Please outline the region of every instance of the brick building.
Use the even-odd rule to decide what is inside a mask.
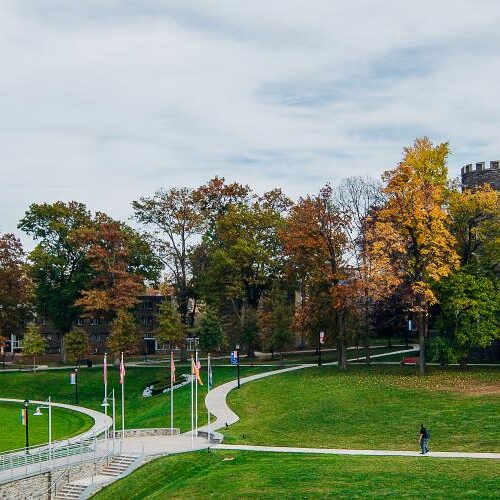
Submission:
[[[153,354],[162,348],[155,339],[154,332],[157,325],[157,317],[160,305],[165,300],[171,300],[171,297],[150,294],[139,296],[140,301],[134,311],[140,330],[142,342],[139,349],[146,354]],[[106,349],[106,341],[110,331],[110,323],[103,318],[81,316],[74,322],[74,326],[78,326],[85,330],[88,334],[93,353],[98,354],[104,353]],[[37,320],[40,331],[46,340],[47,353],[52,354],[60,353],[61,347],[62,336],[47,319],[40,317]]]

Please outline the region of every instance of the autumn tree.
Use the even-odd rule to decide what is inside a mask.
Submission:
[[[492,189],[488,184],[472,190],[467,189],[461,192],[457,189],[452,190],[449,201],[450,221],[450,230],[457,242],[456,247],[463,267],[474,263],[487,270],[498,273],[500,269],[500,192]]]
[[[81,297],[74,303],[85,310],[87,314],[106,317],[110,320],[114,319],[119,311],[126,311],[132,309],[139,301],[138,296],[143,292],[146,278],[156,279],[158,272],[158,264],[155,260],[147,244],[130,228],[121,222],[113,220],[104,214],[97,213],[92,225],[78,231],[75,237],[81,248],[86,248],[86,258],[93,271],[93,277],[86,290],[81,291]]]
[[[0,334],[7,336],[11,334],[20,334],[31,315],[32,311],[32,283],[29,274],[29,270],[25,259],[25,255],[20,240],[11,234],[4,234],[0,236]]]
[[[45,345],[46,343],[44,338],[40,332],[38,327],[34,323],[30,323],[27,327],[24,335],[23,344],[23,356],[33,356],[33,370],[37,369],[36,368],[36,357],[44,353],[45,351]]]
[[[134,314],[129,311],[124,309],[117,310],[117,312],[115,317],[112,322],[109,335],[107,339],[107,346],[118,360],[119,353],[130,354],[135,354],[138,350],[140,333],[138,325]]]
[[[377,213],[374,227],[379,240],[372,248],[375,258],[390,259],[394,275],[400,283],[404,283],[412,304],[412,309],[416,315],[419,333],[420,351],[420,372],[425,374],[425,340],[427,336],[429,307],[437,302],[438,298],[434,290],[434,284],[450,274],[459,264],[459,258],[455,250],[455,241],[448,228],[449,217],[446,210],[447,178],[446,160],[449,153],[448,144],[444,143],[435,146],[426,138],[416,140],[413,146],[404,149],[403,158],[395,169],[385,172],[383,176],[386,201],[384,205]]]
[[[286,225],[280,233],[287,259],[286,266],[289,275],[299,274],[305,285],[305,300],[302,307],[303,311],[298,311],[295,323],[310,328],[309,333],[313,341],[318,338],[320,328],[330,337],[337,338],[339,350],[339,367],[345,369],[347,365],[347,340],[344,326],[348,299],[344,282],[349,276],[349,267],[346,259],[347,229],[349,222],[349,215],[341,210],[334,202],[332,188],[326,184],[315,197],[301,198],[297,204],[293,206]]]
[[[155,330],[155,335],[158,341],[167,345],[171,348],[182,343],[185,337],[187,329],[185,324],[182,322],[180,314],[174,304],[170,300],[166,300],[161,303],[157,319],[158,325]]]
[[[36,308],[39,314],[49,319],[54,326],[61,334],[61,352],[63,352],[63,336],[70,330],[73,323],[82,311],[75,303],[80,298],[82,291],[87,288],[93,275],[93,271],[87,259],[86,250],[80,246],[74,238],[75,232],[91,224],[91,214],[83,204],[73,201],[66,203],[60,201],[52,204],[32,204],[19,223],[18,227],[39,242],[29,256],[31,267],[31,274],[34,284],[34,296]]]
[[[90,344],[88,334],[84,329],[77,327],[73,327],[70,331],[65,337],[65,349],[68,357],[70,361],[73,361],[79,364],[81,359],[88,355],[90,352]]]

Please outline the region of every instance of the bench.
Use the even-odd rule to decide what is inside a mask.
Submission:
[[[419,357],[403,357],[401,363],[403,365],[418,365],[419,363]]]

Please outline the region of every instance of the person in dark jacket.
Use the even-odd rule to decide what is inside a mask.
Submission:
[[[429,437],[429,433],[424,424],[421,424],[421,426],[419,436],[419,442],[421,449],[421,454],[425,454],[429,452],[429,449],[427,444],[428,442]]]

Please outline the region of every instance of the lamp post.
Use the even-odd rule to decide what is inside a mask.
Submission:
[[[79,405],[78,390],[78,374],[79,370],[78,367],[75,367],[75,368],[71,375],[71,384],[74,385],[75,385],[75,404]]]
[[[107,394],[103,401],[101,405],[102,407],[107,408],[109,405],[108,401],[112,401],[112,424],[113,446],[113,450],[114,448],[115,437],[116,433],[115,420],[116,411],[115,398],[114,388],[109,394]],[[122,434],[122,439],[123,441],[124,437]]]
[[[318,366],[322,366],[322,355],[321,346],[324,341],[324,332],[320,331],[318,334]]]
[[[29,416],[28,412],[29,400],[25,399],[23,403],[23,408],[25,424],[25,443],[26,453],[28,453],[29,443]]]
[[[48,431],[49,453],[49,468],[52,469],[52,410],[51,397],[49,396],[47,400],[47,405],[43,405],[37,406],[36,410],[33,414],[33,416],[43,416],[42,409],[48,409]]]

